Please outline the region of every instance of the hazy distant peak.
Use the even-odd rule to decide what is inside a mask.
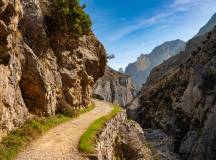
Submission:
[[[185,42],[183,40],[177,39],[178,40],[169,41],[165,42],[162,44],[158,46],[154,49],[153,50],[151,53],[152,54],[157,54],[155,53],[159,51],[158,50],[164,49],[167,48],[165,49],[172,48],[179,48],[179,46],[185,46]]]
[[[176,40],[167,41],[162,44],[163,46],[163,44],[167,44],[180,43],[186,43],[184,41],[180,39],[176,39]]]
[[[178,54],[179,53],[185,49],[185,42],[179,39],[175,39],[177,40],[169,41],[168,41],[160,45],[154,49],[153,50],[150,54],[142,54],[138,57],[136,62],[129,64],[126,68],[125,73],[131,76],[137,87],[139,89],[146,80],[152,68],[161,63],[165,60],[169,58],[174,55]]]
[[[154,49],[153,50],[150,54],[150,58],[152,62],[152,65],[155,66],[159,64],[163,61],[179,53],[185,49],[185,42],[179,39],[171,41],[169,41],[165,42]]]
[[[124,69],[121,67],[121,69],[120,67],[118,71],[121,73],[124,73]]]
[[[214,27],[215,25],[216,27],[216,13],[215,13],[208,22],[208,23],[201,28],[198,33],[197,36],[202,36],[206,33],[211,31]]]
[[[145,60],[148,56],[147,54],[141,54],[137,59],[137,61],[141,61]]]

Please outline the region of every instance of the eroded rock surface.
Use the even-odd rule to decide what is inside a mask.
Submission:
[[[105,73],[104,76],[99,79],[98,80],[94,86],[93,91],[93,96],[96,98],[107,101],[119,104],[123,107],[127,104],[132,101],[132,99],[136,96],[137,92],[131,78],[128,76],[122,73],[118,72],[114,70],[109,67],[106,67]]]
[[[0,0],[0,137],[1,137],[21,124],[28,118],[29,113],[39,115],[54,115],[56,112],[64,110],[65,107],[70,108],[78,108],[86,106],[89,102],[92,91],[92,87],[95,81],[104,74],[106,62],[106,57],[104,48],[91,32],[90,36],[84,35],[78,39],[73,36],[73,33],[67,30],[67,26],[58,26],[59,17],[52,14],[56,7],[51,0],[44,1],[36,0]]]
[[[152,158],[152,154],[151,150],[147,147],[147,142],[146,142],[144,137],[144,133],[141,127],[136,122],[128,120],[125,112],[121,112],[123,113],[120,113],[107,123],[103,130],[99,135],[98,137],[97,148],[97,155],[94,157],[99,160],[116,160],[120,159],[125,160],[151,160]]]
[[[216,128],[214,124],[216,116],[216,37],[216,27],[211,32],[202,37],[196,37],[187,43],[186,51],[168,60],[154,69],[151,73],[146,84],[143,86],[142,90],[135,100],[128,106],[128,112],[130,116],[141,124],[143,128],[159,129],[169,137],[173,138],[173,151],[180,159],[195,160],[205,160],[203,159],[214,160],[216,157],[215,150],[216,146],[215,142],[216,136]]]
[[[19,21],[21,18],[23,13],[22,6],[19,1],[13,1],[5,0],[0,2],[0,60],[0,137],[6,134],[7,131],[11,130],[15,127],[20,126],[27,117],[28,110],[27,109],[22,96],[21,91],[19,84],[22,74],[22,60],[25,58],[19,52],[19,48],[18,46],[20,41],[19,36],[19,32],[17,28]]]

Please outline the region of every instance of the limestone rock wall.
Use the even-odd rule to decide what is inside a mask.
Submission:
[[[196,37],[187,43],[185,52],[168,60],[153,70],[147,82],[143,87],[142,90],[135,100],[127,107],[130,116],[141,124],[143,128],[155,129],[159,129],[173,139],[172,152],[176,153],[180,159],[195,160],[205,160],[203,159],[214,160],[216,157],[216,153],[215,151],[216,145],[215,141],[216,137],[216,128],[214,124],[216,116],[216,37],[216,27],[213,30],[202,37]]]
[[[93,95],[95,98],[99,98],[99,99],[111,102],[116,103],[122,106],[123,107],[133,100],[132,99],[136,96],[137,92],[137,91],[130,77],[122,73],[116,71],[107,66],[105,72],[104,76],[99,79],[98,79],[93,88]]]
[[[97,154],[96,158],[99,160],[113,160],[117,159],[134,160],[140,159],[138,160],[150,160],[151,158],[151,152],[146,146],[144,135],[144,134],[141,128],[136,122],[127,120],[126,114],[127,113],[124,112],[120,113],[107,123],[102,132],[98,135],[97,144]]]
[[[0,0],[0,137],[1,137],[20,125],[23,124],[30,114],[50,116],[66,108],[78,108],[86,106],[89,103],[93,85],[96,80],[104,74],[106,62],[106,55],[105,50],[101,43],[97,40],[93,33],[87,36],[85,35],[77,39],[72,35],[74,34],[63,28],[67,26],[50,25],[47,17],[58,21],[58,17],[50,13],[56,9],[51,0],[44,1],[40,0]]]
[[[23,123],[27,116],[28,111],[22,97],[21,90],[19,84],[22,74],[22,60],[25,58],[19,54],[19,48],[18,46],[20,41],[19,38],[18,24],[23,14],[22,6],[19,1],[3,0],[5,1],[0,1],[0,137],[6,134],[6,132]]]

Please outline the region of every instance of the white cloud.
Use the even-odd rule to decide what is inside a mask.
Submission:
[[[140,29],[152,26],[153,25],[163,23],[169,20],[169,16],[170,17],[180,12],[185,13],[189,11],[193,8],[196,7],[201,6],[206,3],[210,3],[216,0],[174,0],[172,4],[158,11],[151,17],[147,19],[140,18],[135,21],[129,25],[122,28],[109,37],[109,41],[111,41],[112,42],[120,39],[127,35],[132,33]]]
[[[133,24],[135,25],[131,25],[124,28],[119,31],[112,36],[111,36],[109,40],[112,41],[118,40],[119,39],[133,32],[142,28],[146,27],[159,23],[160,21],[170,15],[168,14],[170,13],[159,13],[157,14],[152,17],[148,19],[141,19],[143,18],[136,20],[137,21]]]
[[[193,3],[194,0],[175,0],[173,4],[176,5],[183,5]]]
[[[170,8],[177,11],[186,11],[190,9],[191,8],[196,7],[202,4],[203,3],[205,3],[209,0],[175,0],[171,6]]]

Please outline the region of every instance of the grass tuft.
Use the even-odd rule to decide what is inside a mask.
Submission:
[[[68,121],[82,114],[91,111],[95,106],[93,103],[84,109],[77,111],[76,110],[76,114],[68,116],[69,115],[64,115],[60,114],[55,116],[49,117],[39,117],[29,120],[27,120],[25,124],[19,128],[9,134],[8,136],[4,137],[0,143],[0,160],[9,160],[14,159],[19,152],[32,141],[41,136],[45,133],[50,129],[58,125]]]
[[[121,108],[119,106],[115,105],[114,105],[112,110],[109,114],[98,119],[92,123],[81,137],[79,143],[79,150],[83,152],[88,154],[92,154],[95,153],[96,138],[98,134],[99,133],[101,132],[105,124],[115,116],[121,111]]]

